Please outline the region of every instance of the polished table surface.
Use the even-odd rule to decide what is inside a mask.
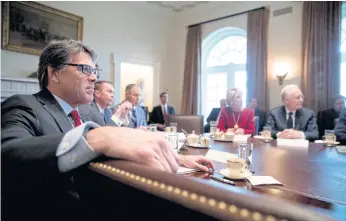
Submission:
[[[262,194],[265,194],[291,201],[329,210],[338,218],[342,220],[346,220],[346,154],[339,154],[335,147],[326,147],[321,144],[310,143],[308,148],[278,147],[275,140],[269,143],[265,143],[259,139],[249,138],[249,142],[253,143],[252,166],[255,172],[253,175],[262,176],[271,176],[281,182],[285,186],[270,186],[252,187],[248,181],[235,181],[236,185],[242,188]],[[210,149],[213,149],[237,154],[238,150],[237,144],[229,142],[220,142],[214,141]],[[198,154],[205,155],[209,149],[193,148],[190,147],[185,150],[181,150],[180,154]],[[211,184],[218,182],[210,178],[208,173],[198,172],[187,175],[204,179]],[[226,164],[215,162],[215,166],[216,172],[226,167]]]

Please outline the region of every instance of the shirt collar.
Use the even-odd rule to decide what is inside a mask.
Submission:
[[[59,104],[63,110],[66,115],[69,115],[70,114],[72,110],[78,110],[78,108],[75,109],[73,108],[66,102],[57,96],[53,94],[52,94]]]
[[[295,111],[289,111],[285,105],[286,113],[287,116],[289,113],[290,112],[294,113],[292,114],[294,117],[297,110]]]
[[[95,102],[101,114],[102,113],[104,112],[104,109],[101,108],[100,105],[96,102]]]

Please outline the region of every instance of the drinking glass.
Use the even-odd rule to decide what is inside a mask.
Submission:
[[[334,133],[334,130],[325,130],[325,135],[322,137],[326,144],[326,145],[331,146],[333,146],[336,141],[336,137]]]
[[[260,134],[264,139],[270,139],[271,137],[271,127],[269,126],[265,126],[264,128],[263,126],[263,130],[264,131],[260,132]]]
[[[176,133],[177,131],[177,123],[172,123],[174,122],[170,123],[171,131],[172,133]]]
[[[244,159],[246,162],[250,171],[252,170],[252,157],[253,147],[253,143],[249,143],[245,142],[243,143],[238,143],[238,157]]]
[[[149,131],[156,132],[157,130],[157,124],[150,124],[148,128]]]
[[[166,136],[165,136],[167,141],[170,143],[173,149],[177,149],[178,147],[178,134],[176,133],[169,133],[171,134],[166,134]]]
[[[217,121],[210,121],[210,133],[213,137],[215,133],[217,128]]]

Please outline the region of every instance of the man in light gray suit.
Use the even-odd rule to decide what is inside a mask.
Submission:
[[[284,105],[279,107],[274,108],[270,111],[266,127],[269,126],[272,128],[272,132],[277,138],[294,139],[304,139],[313,140],[318,138],[318,129],[316,121],[315,113],[311,110],[307,108],[302,108],[304,97],[301,91],[297,85],[287,85],[282,89],[281,93],[281,97]]]
[[[140,107],[138,106],[139,100],[139,98],[141,94],[141,90],[139,86],[135,84],[130,84],[126,86],[125,93],[125,100],[114,108],[115,112],[112,118],[113,121],[120,126],[124,126],[134,128],[140,128],[144,126],[147,126],[146,118],[144,110]]]
[[[341,111],[341,112],[334,130],[335,132],[336,137],[337,135],[337,140],[340,141],[341,144],[345,145],[346,143],[346,108],[343,108]]]

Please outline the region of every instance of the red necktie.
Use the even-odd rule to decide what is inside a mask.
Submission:
[[[82,124],[79,113],[77,110],[72,110],[70,113],[73,121],[74,123],[74,127],[76,127]]]

